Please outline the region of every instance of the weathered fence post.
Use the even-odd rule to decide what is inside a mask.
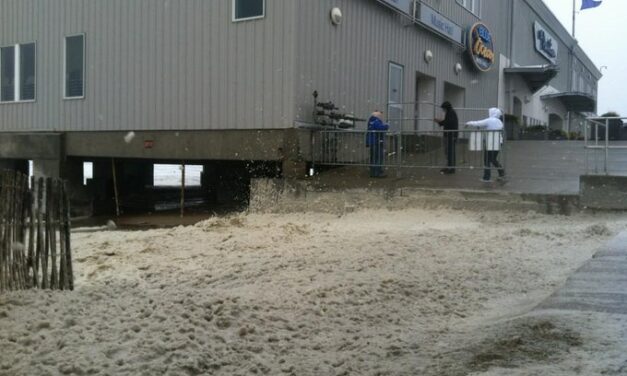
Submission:
[[[62,190],[61,199],[64,203],[63,208],[63,212],[60,217],[64,222],[64,228],[66,267],[66,273],[67,271],[66,279],[67,287],[70,291],[74,289],[73,271],[71,251],[70,232],[71,223],[70,218],[70,202],[66,183],[62,181]]]
[[[35,208],[36,202],[34,194],[36,185],[34,175],[31,179],[31,190],[26,193],[29,198],[29,227],[28,234],[29,238],[28,253],[28,265],[32,271],[32,287],[38,287],[37,269],[38,261],[35,255]]]
[[[73,289],[73,279],[70,234],[70,219],[69,198],[65,182],[54,179],[32,179],[29,189],[29,178],[21,173],[12,171],[1,171],[0,176],[0,291],[24,289],[28,288]]]

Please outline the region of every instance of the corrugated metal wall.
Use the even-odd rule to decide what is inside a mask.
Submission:
[[[367,116],[374,108],[385,108],[387,101],[388,65],[390,61],[404,65],[404,102],[415,102],[416,80],[418,73],[437,78],[436,101],[442,101],[444,81],[466,89],[466,107],[483,107],[496,106],[498,95],[498,61],[488,73],[480,73],[472,67],[463,48],[458,47],[433,32],[415,25],[409,25],[396,13],[375,0],[298,0],[298,17],[302,22],[299,31],[297,47],[297,65],[299,70],[295,82],[297,120],[307,122],[312,120],[313,104],[312,91],[317,90],[322,101],[331,100],[348,112],[353,112],[358,116]],[[489,27],[496,40],[497,46],[496,56],[504,52],[508,42],[508,2],[499,0],[485,1],[481,17]],[[465,29],[481,20],[452,0],[433,0],[425,2]],[[341,26],[332,26],[329,15],[333,7],[339,7],[344,15]],[[432,50],[434,57],[428,65],[423,58],[425,50]],[[462,64],[463,70],[458,76],[454,71],[454,65],[458,62]],[[413,106],[407,106],[404,116],[413,116]]]
[[[557,63],[559,70],[558,75],[550,81],[550,85],[560,91],[569,91],[571,59],[569,52],[569,47],[564,40],[569,38],[563,27],[559,24],[552,24],[540,17],[541,13],[548,17],[547,9],[533,8],[524,1],[514,1],[514,22],[513,20],[515,38],[513,40],[513,63],[521,66],[546,65],[552,63],[535,50],[534,22],[539,22],[553,38],[554,42],[557,43],[558,54]]]
[[[330,100],[359,116],[366,116],[375,108],[385,108],[387,101],[388,65],[390,61],[404,66],[404,102],[416,101],[416,78],[418,74],[436,77],[436,103],[443,99],[445,82],[465,88],[465,107],[489,107],[498,103],[498,61],[490,72],[480,73],[473,68],[464,50],[429,30],[403,21],[398,14],[374,0],[266,0],[266,18],[262,20],[232,23],[232,0],[0,0],[0,46],[37,41],[37,99],[35,103],[0,104],[0,130],[11,131],[263,129],[292,127],[295,121],[312,122],[313,103],[312,92],[318,90],[321,100]],[[429,5],[465,29],[480,20],[488,24],[496,41],[496,56],[510,53],[510,5],[515,3],[515,60],[520,64],[542,63],[543,59],[533,49],[531,27],[536,16],[525,2],[535,4],[541,0],[482,0],[481,19],[451,0],[423,0]],[[64,36],[84,32],[86,36],[86,97],[82,100],[62,100]],[[332,26],[328,13],[335,6],[342,8],[344,16],[341,26]],[[553,85],[567,87],[568,74],[560,74]],[[428,65],[423,58],[425,50],[433,51],[434,59]],[[458,61],[464,69],[458,76],[453,69]],[[541,16],[552,19],[545,7],[534,7],[542,10]],[[412,117],[413,106],[405,106],[405,116]],[[571,66],[559,64],[563,72],[568,72]]]
[[[583,70],[587,85],[591,88],[600,76],[600,73],[593,63],[564,27],[541,0],[526,0],[524,1],[514,1],[515,9],[513,27],[515,37],[513,41],[513,62],[519,65],[536,65],[549,64],[551,63],[535,50],[534,22],[538,21],[551,35],[558,48],[558,61],[559,73],[549,84],[560,91],[574,91],[576,85],[572,85],[572,70]],[[589,80],[588,73],[592,76]],[[592,89],[588,90],[592,94]]]
[[[37,41],[37,72],[36,103],[0,104],[0,130],[10,131],[133,130],[220,129],[266,129],[292,127],[293,107],[294,44],[290,41],[295,32],[295,2],[267,0],[265,19],[232,23],[232,0],[0,0],[0,46]],[[84,100],[62,100],[63,71],[62,59],[64,36],[84,32],[86,36],[86,95]]]

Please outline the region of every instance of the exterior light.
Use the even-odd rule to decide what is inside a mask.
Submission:
[[[454,70],[456,74],[459,74],[462,70],[462,65],[460,63],[456,63],[454,67]]]
[[[340,9],[336,7],[331,10],[331,15],[330,13],[331,20],[334,25],[338,25],[341,23],[342,17],[342,13]]]
[[[430,63],[433,57],[433,54],[431,50],[426,50],[424,54],[424,59],[426,63]]]

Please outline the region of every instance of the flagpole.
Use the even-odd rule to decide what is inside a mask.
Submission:
[[[573,40],[575,37],[575,0],[573,0]]]

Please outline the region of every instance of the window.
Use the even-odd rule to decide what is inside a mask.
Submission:
[[[478,16],[480,15],[480,0],[457,0],[457,3],[465,8],[474,14]]]
[[[254,19],[263,18],[265,13],[265,0],[233,0],[233,21],[238,21]]]
[[[31,100],[35,100],[35,43],[26,44],[20,45],[20,67],[19,71],[20,83],[20,100],[24,101]]]
[[[35,100],[35,43],[24,44],[0,48],[0,102],[31,101]]]
[[[15,61],[15,47],[5,47],[0,49],[0,56],[1,74],[0,79],[1,93],[1,101],[4,102],[15,101],[15,76],[16,72]]]
[[[66,37],[65,42],[65,67],[64,98],[84,98],[84,67],[85,59],[84,55],[85,51],[84,35],[78,35],[74,36]]]
[[[393,129],[399,131],[401,130],[403,111],[403,66],[393,63],[389,63],[389,70],[388,93],[388,121]]]

